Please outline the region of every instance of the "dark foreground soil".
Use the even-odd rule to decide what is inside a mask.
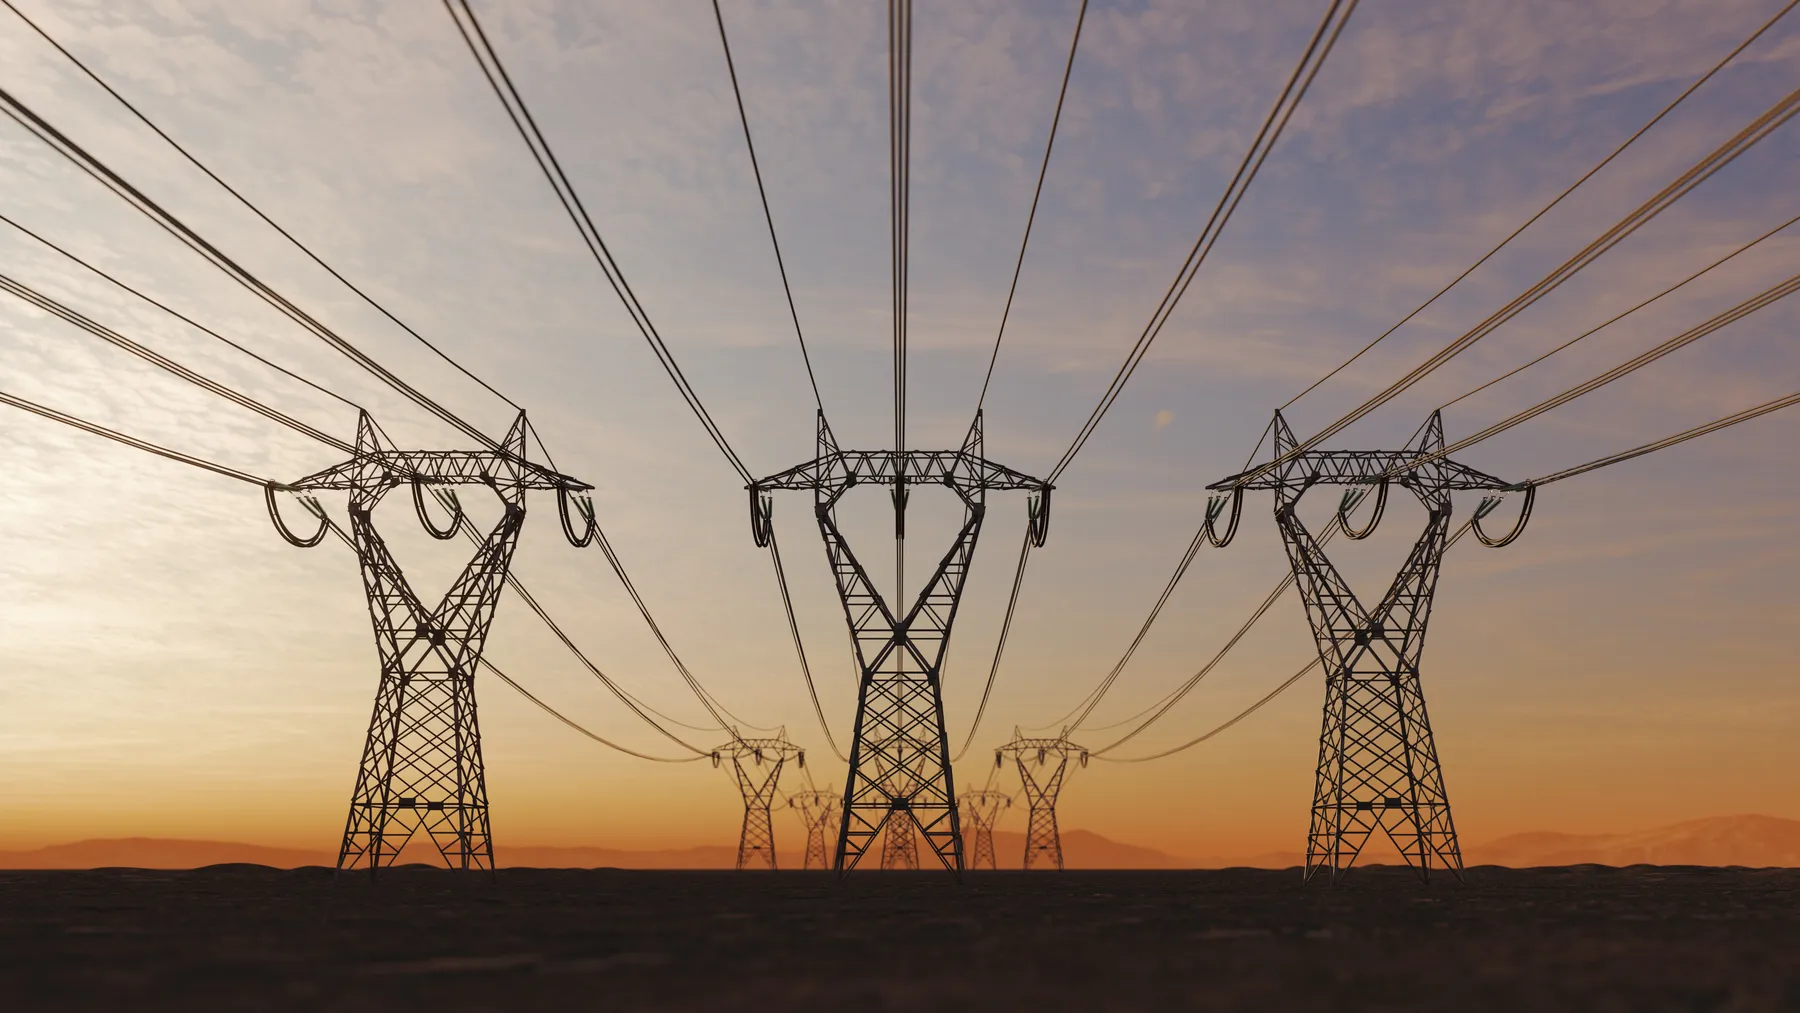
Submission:
[[[1466,886],[1444,880],[1425,888],[1405,869],[1358,869],[1337,886],[1301,884],[1297,871],[971,873],[960,886],[941,873],[859,873],[841,885],[825,874],[506,870],[493,877],[411,867],[387,871],[380,882],[322,871],[223,866],[193,871],[0,872],[0,1009],[487,1010],[491,1009],[852,1010],[1438,1010],[1800,1010],[1800,871],[1652,867],[1470,870]]]

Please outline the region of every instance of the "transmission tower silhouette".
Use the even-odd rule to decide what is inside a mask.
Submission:
[[[748,868],[777,869],[777,863],[771,809],[772,803],[778,792],[780,773],[790,758],[803,768],[805,761],[804,751],[786,739],[785,731],[772,738],[749,738],[737,737],[712,752],[715,767],[729,759],[743,799],[744,813],[735,867],[740,870]]]
[[[1006,755],[1012,757],[1020,775],[1028,805],[1028,828],[1023,863],[1024,868],[1052,867],[1062,871],[1064,863],[1056,812],[1057,801],[1062,788],[1070,759],[1075,757],[1084,768],[1090,758],[1087,750],[1069,741],[1065,734],[1054,738],[1034,738],[1025,736],[1015,727],[1015,738],[996,750],[996,767],[1001,766]]]
[[[1011,807],[1012,797],[1004,792],[983,789],[965,791],[959,797],[962,825],[971,837],[968,869],[997,869],[997,859],[993,838],[993,831],[1003,810]]]
[[[799,814],[806,831],[806,843],[803,869],[828,869],[832,866],[827,836],[835,833],[840,816],[841,797],[832,792],[810,789],[787,796],[789,806]]]
[[[317,545],[331,522],[310,494],[331,490],[347,490],[351,540],[358,556],[380,660],[380,679],[338,860],[338,869],[368,868],[372,874],[392,862],[421,830],[451,868],[492,870],[493,856],[474,678],[526,513],[526,490],[556,490],[566,535],[578,547],[592,541],[595,528],[591,506],[578,502],[587,530],[578,536],[567,512],[570,496],[592,487],[525,460],[526,417],[522,411],[497,449],[477,451],[401,451],[386,442],[366,412],[360,415],[353,459],[283,487],[303,496],[321,522],[317,534],[298,539],[282,524],[269,487],[269,512],[284,536],[297,545]],[[482,485],[494,491],[503,505],[502,515],[436,607],[428,607],[417,595],[374,524],[374,510],[387,494],[410,485],[418,519],[433,538],[451,539],[470,525],[453,488]],[[429,487],[454,511],[443,528],[433,525],[424,502]]]
[[[850,630],[860,674],[857,712],[834,867],[842,874],[853,868],[892,819],[915,823],[935,856],[947,869],[960,874],[964,858],[944,717],[940,670],[991,490],[1025,490],[1031,493],[1028,516],[1033,544],[1042,545],[1047,532],[1051,486],[982,457],[982,419],[979,411],[960,449],[943,451],[841,451],[820,411],[817,430],[817,455],[813,460],[750,485],[752,532],[759,547],[770,543],[773,490],[807,490],[814,493],[814,510]],[[901,614],[878,591],[837,526],[835,509],[841,497],[856,485],[881,485],[890,489],[898,537],[903,537],[909,486],[945,486],[963,501],[964,521],[958,535],[908,610]]]
[[[882,870],[918,870],[919,862],[915,822],[908,816],[902,813],[887,821],[884,832],[880,864]]]
[[[1326,692],[1307,852],[1306,878],[1327,867],[1333,880],[1353,864],[1373,832],[1381,831],[1427,882],[1434,864],[1462,877],[1462,858],[1420,680],[1420,658],[1452,515],[1452,491],[1477,490],[1496,494],[1513,486],[1440,455],[1444,442],[1441,414],[1436,411],[1402,451],[1297,451],[1299,443],[1278,411],[1273,421],[1274,456],[1269,463],[1208,487],[1231,493],[1231,528],[1235,528],[1245,489],[1269,489],[1275,492],[1275,515],[1326,674]],[[1413,493],[1428,511],[1425,526],[1383,598],[1371,608],[1362,603],[1298,517],[1297,504],[1314,485],[1349,486],[1336,512],[1345,534],[1355,541],[1371,535],[1384,514],[1389,487],[1395,483]],[[1376,502],[1365,526],[1356,529],[1347,516],[1371,485]],[[1230,540],[1211,530],[1224,502],[1209,504],[1206,534],[1216,545]],[[1489,512],[1497,500],[1489,497],[1476,512]]]

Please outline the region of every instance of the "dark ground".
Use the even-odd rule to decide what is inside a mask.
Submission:
[[[1466,886],[1445,880],[1424,888],[1406,869],[1357,869],[1337,886],[1302,885],[1296,871],[972,873],[960,887],[942,873],[859,873],[840,886],[826,874],[503,870],[493,879],[417,867],[390,870],[379,883],[323,871],[223,866],[193,871],[0,872],[0,1009],[176,1010],[783,1009],[1304,1010],[1800,1010],[1800,870],[1666,868],[1471,869]]]

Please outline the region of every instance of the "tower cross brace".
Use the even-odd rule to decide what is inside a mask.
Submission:
[[[1034,543],[1041,546],[1047,532],[1050,484],[986,460],[982,455],[982,420],[979,411],[960,449],[941,451],[842,451],[820,412],[815,459],[749,485],[752,528],[757,545],[768,545],[774,490],[806,490],[814,492],[814,512],[850,631],[859,672],[858,704],[834,866],[842,874],[852,869],[892,821],[911,821],[944,868],[961,873],[964,857],[941,693],[941,667],[991,490],[1025,490],[1032,494],[1027,514]],[[941,485],[956,493],[964,507],[964,521],[954,541],[907,611],[901,613],[880,593],[838,527],[834,511],[842,495],[859,484],[888,487],[895,507],[897,534],[902,533],[909,487]]]
[[[1379,830],[1426,881],[1435,865],[1462,877],[1462,857],[1420,679],[1420,661],[1452,515],[1452,492],[1472,489],[1497,494],[1514,486],[1438,455],[1445,444],[1441,416],[1435,412],[1404,449],[1397,451],[1295,451],[1299,444],[1278,411],[1274,421],[1274,464],[1222,480],[1208,488],[1232,494],[1234,523],[1244,489],[1271,489],[1275,495],[1275,516],[1326,674],[1326,689],[1307,849],[1306,878],[1328,868],[1334,880],[1355,862],[1370,837]],[[1338,521],[1351,539],[1367,538],[1381,518],[1391,484],[1411,491],[1427,510],[1425,525],[1383,597],[1371,607],[1357,596],[1297,514],[1298,501],[1315,485],[1351,486],[1338,507]],[[1361,530],[1352,527],[1347,514],[1372,486],[1377,497],[1372,517]],[[1476,516],[1493,507],[1488,499]]]
[[[527,490],[556,490],[567,536],[578,546],[593,540],[593,508],[581,503],[587,534],[578,539],[568,517],[569,496],[592,487],[525,460],[526,417],[521,412],[498,449],[478,451],[401,451],[386,442],[366,412],[359,417],[354,456],[349,461],[282,487],[303,496],[320,521],[320,531],[307,540],[294,537],[280,520],[270,488],[270,515],[290,543],[315,546],[331,523],[312,497],[320,491],[347,490],[352,545],[357,552],[380,663],[379,683],[340,848],[338,869],[378,869],[392,863],[414,837],[422,831],[452,869],[493,869],[493,854],[474,678],[524,519]],[[373,510],[391,491],[410,485],[419,519],[433,537],[446,540],[470,528],[453,488],[476,485],[492,489],[503,505],[502,515],[436,606],[427,605],[415,591],[376,527]],[[451,521],[441,530],[430,522],[424,503],[427,488],[453,509]]]

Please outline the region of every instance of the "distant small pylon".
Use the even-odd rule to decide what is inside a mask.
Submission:
[[[806,846],[803,869],[830,869],[832,866],[828,840],[834,838],[841,822],[841,795],[814,789],[797,793],[788,797],[789,805],[798,812],[806,828]]]
[[[736,869],[755,868],[777,869],[771,809],[772,803],[778,791],[781,771],[790,758],[804,768],[804,751],[787,740],[784,729],[773,738],[749,739],[737,737],[712,752],[714,766],[729,758],[744,802],[744,815],[736,863]]]
[[[993,831],[1002,810],[1010,808],[1013,798],[1005,793],[986,789],[966,791],[959,798],[964,829],[971,842],[969,869],[997,869],[997,859],[993,838]]]
[[[902,869],[915,870],[919,868],[915,822],[908,813],[896,812],[887,819],[884,833],[880,867],[884,870]]]
[[[995,751],[996,767],[1002,766],[1004,755],[1010,755],[1015,759],[1029,807],[1028,830],[1023,864],[1026,870],[1048,865],[1062,871],[1064,862],[1056,813],[1056,806],[1070,757],[1076,757],[1084,768],[1090,758],[1087,750],[1069,741],[1065,734],[1054,738],[1026,738],[1015,729],[1015,739]]]

